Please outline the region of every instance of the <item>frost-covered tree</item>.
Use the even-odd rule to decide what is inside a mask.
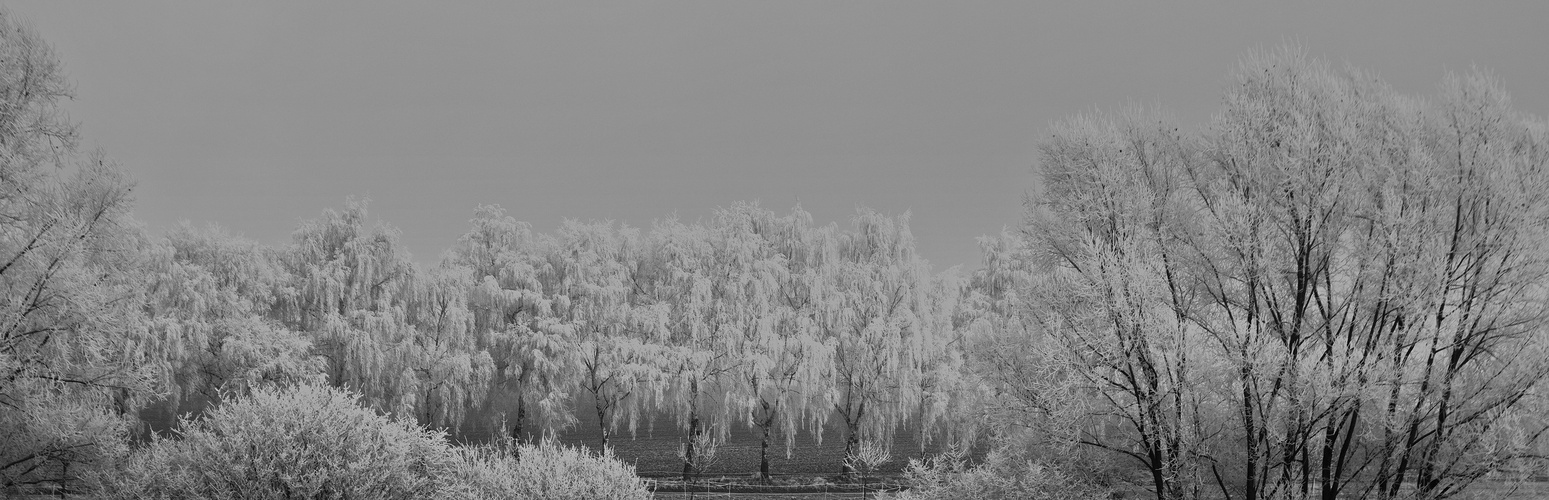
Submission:
[[[591,397],[599,422],[599,434],[603,448],[622,422],[633,432],[637,428],[645,404],[654,393],[661,378],[659,361],[664,354],[661,341],[665,337],[666,311],[662,307],[634,306],[633,296],[640,242],[639,231],[607,221],[585,223],[569,219],[560,228],[548,257],[554,273],[554,288],[563,297],[556,302],[556,315],[564,321],[557,329],[568,345],[566,349],[579,369],[576,374],[580,389]]]
[[[1549,126],[1512,110],[1503,92],[1486,76],[1451,77],[1434,103],[1405,97],[1360,71],[1335,70],[1292,49],[1252,56],[1237,73],[1213,126],[1200,139],[1184,136],[1163,121],[1132,115],[1084,117],[1065,123],[1041,149],[1048,193],[1035,204],[1016,253],[1019,266],[988,271],[1016,275],[982,280],[984,287],[1010,297],[1000,283],[1013,283],[1025,307],[1005,310],[1006,318],[1031,318],[1051,349],[1037,357],[979,356],[983,373],[1055,382],[1019,398],[1042,419],[1071,406],[1106,417],[1075,426],[1077,441],[1136,459],[1150,471],[1156,498],[1189,497],[1205,485],[1235,498],[1446,498],[1480,478],[1542,466],[1546,356],[1544,285],[1549,269],[1545,185],[1549,180]]]
[[[1072,400],[1059,392],[1072,390],[1094,395],[1086,421],[1061,438],[1127,455],[1145,468],[1158,499],[1197,496],[1196,472],[1200,430],[1197,372],[1204,335],[1188,324],[1195,293],[1179,266],[1178,234],[1192,234],[1182,174],[1199,151],[1167,120],[1135,111],[1115,116],[1081,117],[1062,124],[1042,149],[1046,194],[1031,214],[1030,240],[1042,252],[1040,266],[1048,271],[1026,289],[1037,303],[1037,324],[1076,368],[1061,372],[1063,384],[1033,398],[1047,408],[1049,400],[1068,405]]]
[[[1250,57],[1228,93],[1207,160],[1188,172],[1200,194],[1203,235],[1197,261],[1217,264],[1198,270],[1211,310],[1199,323],[1222,344],[1246,388],[1240,401],[1246,496],[1393,497],[1412,484],[1416,494],[1433,498],[1453,495],[1478,478],[1499,470],[1541,464],[1535,449],[1546,426],[1538,397],[1546,374],[1544,285],[1549,262],[1545,184],[1549,179],[1549,140],[1543,120],[1513,112],[1504,92],[1487,76],[1450,77],[1434,103],[1402,97],[1373,77],[1353,70],[1338,71],[1293,50]]]
[[[1046,279],[1040,249],[1031,245],[1032,237],[1025,231],[1002,230],[1000,234],[979,238],[983,265],[970,276],[955,321],[964,358],[962,388],[957,394],[956,417],[960,420],[973,420],[968,431],[987,430],[1008,453],[1026,454],[1028,445],[1039,450],[1047,459],[1064,462],[1082,458],[1071,437],[1079,435],[1080,425],[1087,421],[1087,395],[1075,380],[1069,351],[1056,336],[1045,334],[1042,327],[1038,285]],[[1065,467],[1082,464],[1062,463]]]
[[[824,399],[831,384],[833,344],[824,343],[814,320],[814,283],[820,283],[818,269],[835,257],[831,247],[823,247],[825,227],[813,226],[810,214],[797,208],[783,218],[754,204],[740,203],[717,212],[713,226],[726,254],[727,282],[721,286],[734,306],[731,312],[738,327],[729,333],[738,360],[734,375],[734,407],[761,436],[759,475],[769,479],[769,450],[774,430],[783,435],[787,457],[792,453],[797,432],[806,429],[821,437],[822,427],[832,410]]]
[[[536,414],[541,432],[551,432],[574,423],[573,410],[569,407],[570,384],[577,369],[571,354],[574,327],[559,313],[568,309],[569,297],[561,293],[559,278],[563,270],[555,268],[553,238],[532,233],[529,225],[516,221],[497,206],[480,206],[471,221],[472,227],[445,258],[452,264],[470,269],[473,277],[467,293],[468,308],[473,315],[473,326],[492,358],[495,370],[492,390],[509,392],[515,395],[516,413],[508,418],[509,434],[514,439],[525,439],[524,427],[530,411]]]
[[[473,283],[470,269],[449,264],[434,268],[421,274],[417,280],[405,308],[406,321],[414,326],[415,333],[407,347],[405,363],[415,371],[417,386],[413,405],[423,422],[438,426],[460,427],[469,410],[483,406],[494,374],[495,364],[489,351],[490,337],[474,329],[473,316],[467,303],[469,286]]]
[[[698,454],[708,451],[701,448],[717,446],[728,434],[730,373],[738,363],[735,340],[742,333],[745,302],[739,300],[741,291],[733,277],[739,265],[740,249],[732,248],[705,226],[684,224],[674,218],[655,223],[647,237],[634,280],[634,301],[641,310],[665,313],[665,322],[662,326],[660,369],[664,384],[662,396],[657,405],[674,416],[678,427],[686,433],[682,447],[684,481],[694,477]]]
[[[834,383],[830,399],[845,426],[847,457],[855,453],[864,432],[869,440],[889,441],[895,428],[917,409],[918,365],[915,361],[916,336],[927,335],[918,309],[928,276],[928,265],[915,254],[913,238],[908,228],[908,214],[894,218],[862,208],[853,219],[852,230],[835,235],[839,258],[823,271],[829,288],[816,310],[817,322],[828,341],[834,343]],[[844,473],[853,472],[846,463]]]
[[[976,436],[977,424],[972,418],[963,418],[966,414],[962,409],[975,407],[981,396],[981,384],[967,373],[966,351],[971,334],[969,316],[964,314],[969,305],[965,303],[970,285],[957,266],[928,277],[923,290],[916,298],[920,332],[910,340],[911,358],[914,364],[909,370],[915,374],[913,392],[917,408],[911,412],[919,431],[916,437],[919,447],[916,451],[923,454],[928,446],[937,439],[946,439],[958,444],[966,444]]]
[[[350,199],[343,210],[326,209],[320,218],[304,221],[294,233],[285,260],[287,270],[296,278],[297,300],[285,317],[296,328],[309,334],[318,352],[328,360],[327,374],[331,384],[359,391],[371,405],[394,412],[407,413],[413,405],[417,375],[397,361],[403,359],[399,348],[413,341],[414,329],[406,320],[404,306],[413,289],[414,268],[398,241],[398,231],[382,223],[368,228],[366,202]]]
[[[258,385],[270,383],[289,384],[309,380],[321,374],[321,361],[311,354],[311,341],[274,320],[279,305],[295,300],[290,276],[281,266],[274,252],[249,240],[234,236],[214,225],[201,230],[185,223],[174,228],[156,248],[148,268],[152,270],[147,289],[146,311],[151,332],[169,346],[166,354],[175,391],[168,408],[175,411],[200,409],[226,391],[244,392]],[[197,396],[196,400],[182,405],[180,401]]]
[[[70,87],[51,48],[23,23],[0,10],[0,492],[28,485],[68,486],[80,469],[119,449],[139,407],[165,389],[162,356],[171,346],[150,335],[142,314],[145,253],[149,244],[129,216],[131,185],[117,166],[97,154],[83,154],[77,150],[75,129],[60,108],[60,101],[69,97]]]
[[[318,219],[303,221],[283,259],[295,282],[296,299],[281,314],[288,324],[310,337],[316,351],[327,360],[326,376],[331,384],[359,391],[370,405],[401,415],[413,415],[431,425],[459,427],[468,409],[481,405],[494,371],[492,358],[480,347],[466,303],[466,291],[471,278],[467,271],[454,266],[421,273],[398,241],[398,231],[382,222],[368,229],[365,201],[348,200],[343,211],[328,209]]]

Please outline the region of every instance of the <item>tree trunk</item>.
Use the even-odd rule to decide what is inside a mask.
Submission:
[[[1242,354],[1244,366],[1241,368],[1243,405],[1241,411],[1244,424],[1244,429],[1246,458],[1244,500],[1257,500],[1258,494],[1258,485],[1257,470],[1258,466],[1257,433],[1258,432],[1253,412],[1254,398],[1251,388],[1252,372],[1247,364],[1249,359],[1245,347]]]
[[[515,460],[519,462],[521,458],[520,449],[520,445],[522,441],[523,427],[523,423],[525,419],[525,398],[518,396],[518,401],[515,422],[511,424],[510,433],[510,437],[512,445],[510,450]]]
[[[855,451],[858,447],[858,436],[855,425],[848,425],[848,435],[846,441],[843,457],[844,461],[841,466],[841,474],[847,477],[853,477],[856,471],[851,466],[850,461],[854,455]]]
[[[768,455],[770,432],[769,422],[766,421],[762,429],[763,433],[761,444],[760,467],[760,476],[766,484],[771,484],[770,465]]]
[[[428,427],[434,427],[435,423],[432,408],[433,389],[427,389],[426,392],[424,401],[425,411],[425,425]]]
[[[519,443],[523,441],[523,425],[525,418],[525,398],[518,396],[518,401],[515,421],[512,425],[510,435],[512,440]]]
[[[596,410],[599,420],[599,425],[601,440],[601,448],[606,449],[609,444],[609,431],[607,419],[607,412],[606,408],[599,399],[596,405]]]
[[[1161,450],[1155,448],[1153,443],[1153,449],[1148,452],[1149,467],[1152,477],[1153,486],[1157,500],[1168,500],[1169,487],[1166,475],[1163,470],[1163,462]]]
[[[689,436],[685,448],[682,476],[682,480],[686,483],[691,480],[695,471],[693,464],[695,457],[695,446],[700,434],[698,414],[692,414],[690,420]]]
[[[859,406],[853,419],[849,415],[845,415],[845,419],[847,430],[847,434],[846,441],[841,469],[841,474],[847,477],[853,477],[856,471],[851,466],[850,462],[859,448],[859,428],[864,412],[865,406],[863,401]]]

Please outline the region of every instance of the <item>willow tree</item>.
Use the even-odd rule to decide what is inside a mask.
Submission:
[[[590,395],[598,418],[601,446],[606,448],[613,433],[624,422],[632,432],[637,428],[644,406],[654,392],[660,379],[661,340],[665,334],[666,311],[661,307],[636,306],[633,302],[634,273],[637,268],[640,237],[637,230],[606,221],[586,223],[568,219],[555,235],[555,242],[547,256],[553,275],[555,291],[560,295],[555,304],[557,316],[564,321],[553,329],[563,338],[577,371],[577,383],[582,391]]]
[[[1032,382],[1053,380],[1051,355],[1056,354],[1042,345],[1043,336],[1037,324],[1028,289],[1038,274],[1033,263],[1033,250],[1025,235],[1004,228],[1000,234],[978,238],[981,251],[981,267],[970,275],[959,308],[957,324],[964,345],[965,361],[963,374],[973,380],[978,400],[964,409],[981,413],[982,421],[993,432],[1004,434],[1051,431],[1057,427],[1046,418],[1056,409],[1045,396],[1042,385]]]
[[[490,337],[482,332],[474,330],[472,313],[467,302],[469,288],[473,283],[471,271],[461,266],[443,265],[419,275],[404,306],[405,321],[414,326],[414,334],[402,348],[403,364],[413,372],[416,385],[412,401],[406,401],[407,406],[416,408],[417,417],[429,425],[459,429],[470,410],[484,405],[494,376],[495,364],[489,351]]]
[[[317,378],[323,367],[311,353],[311,343],[304,336],[281,325],[274,317],[276,305],[285,302],[294,292],[290,278],[270,249],[212,226],[201,230],[185,223],[174,228],[156,248],[147,267],[150,271],[145,310],[151,332],[167,344],[166,357],[174,391],[168,409],[181,413],[184,409],[195,410],[216,400],[222,392],[242,393],[258,385],[273,383],[290,384]],[[179,403],[197,395],[199,400],[190,405]]]
[[[469,232],[462,236],[446,258],[452,264],[470,269],[473,277],[467,295],[468,306],[473,316],[473,326],[494,362],[495,374],[492,388],[514,392],[516,407],[509,434],[512,439],[525,439],[524,427],[530,409],[535,409],[542,432],[549,433],[572,424],[575,419],[569,403],[571,376],[576,370],[566,335],[571,328],[559,314],[559,304],[568,304],[568,296],[562,294],[557,280],[559,272],[549,258],[554,239],[534,234],[528,225],[508,216],[497,206],[480,206],[476,211]]]
[[[50,47],[22,23],[0,10],[0,492],[31,485],[69,486],[84,464],[91,464],[121,448],[138,407],[164,389],[165,367],[159,356],[170,347],[148,333],[141,310],[145,275],[141,258],[148,244],[128,215],[130,186],[119,167],[97,155],[81,154],[76,148],[76,133],[58,104],[69,95],[69,85]]]
[[[817,321],[827,340],[834,343],[834,383],[831,400],[846,429],[845,457],[854,456],[864,433],[876,440],[889,441],[895,428],[916,408],[916,377],[912,337],[926,334],[916,310],[928,271],[924,262],[914,252],[914,242],[908,227],[908,214],[892,218],[863,208],[854,218],[852,230],[837,235],[838,260],[824,272],[832,292],[818,304]],[[847,459],[842,471],[852,473]]]
[[[372,406],[404,416],[413,415],[432,425],[458,425],[470,407],[480,404],[493,369],[489,356],[478,350],[463,300],[467,277],[461,271],[444,270],[422,276],[398,240],[398,231],[382,222],[368,229],[366,203],[349,199],[343,211],[325,210],[320,218],[301,222],[283,260],[295,280],[295,302],[285,306],[283,318],[311,338],[316,351],[327,360],[328,382],[361,392]]]
[[[656,222],[646,237],[632,281],[635,292],[632,301],[639,309],[660,311],[665,322],[659,324],[661,355],[659,362],[663,385],[657,407],[672,415],[686,436],[681,448],[684,481],[694,478],[700,457],[724,440],[729,430],[727,401],[730,373],[737,361],[732,346],[734,332],[740,328],[736,311],[741,305],[732,294],[735,286],[729,279],[733,263],[723,243],[716,240],[706,226],[685,224],[675,219]]]
[[[980,382],[968,372],[966,348],[972,335],[972,314],[964,314],[970,284],[957,266],[927,278],[916,298],[920,332],[910,338],[908,348],[914,352],[910,357],[913,364],[908,370],[915,375],[911,389],[916,406],[912,413],[918,432],[916,436],[918,451],[923,456],[928,446],[937,439],[949,440],[954,444],[966,444],[976,436],[978,428],[974,418],[966,418],[964,409],[976,407],[983,396]]]
[[[833,254],[822,250],[824,228],[812,225],[811,216],[798,208],[783,218],[754,204],[740,203],[716,212],[713,225],[721,250],[726,279],[721,286],[729,304],[728,314],[735,328],[727,333],[738,361],[734,372],[733,407],[761,435],[759,475],[767,481],[770,477],[769,450],[774,430],[783,434],[787,458],[793,451],[796,434],[805,427],[820,437],[824,421],[832,410],[822,399],[831,384],[833,346],[823,342],[812,316],[815,310],[813,284],[820,283],[817,271]]]

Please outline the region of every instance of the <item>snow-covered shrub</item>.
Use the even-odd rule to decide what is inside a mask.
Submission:
[[[1107,489],[1081,480],[1051,465],[1003,450],[989,452],[984,463],[976,466],[968,466],[960,455],[946,455],[923,461],[912,459],[906,473],[911,488],[899,497],[904,500],[960,499],[965,500],[1011,499],[1030,500],[1097,500],[1110,498],[1111,492]]]
[[[613,458],[611,453],[594,454],[585,449],[565,446],[548,441],[535,446],[525,445],[480,446],[460,448],[455,452],[461,462],[448,477],[447,482],[460,489],[459,494],[467,498],[542,499],[647,500],[651,494],[636,474],[634,468]]]
[[[100,498],[208,498],[212,499],[347,498],[407,499],[444,497],[442,478],[459,464],[457,455],[441,433],[424,429],[411,421],[393,419],[358,405],[358,396],[339,389],[306,385],[288,389],[262,388],[222,404],[197,419],[180,421],[181,438],[159,439],[121,460],[117,467],[94,474],[90,479]]]
[[[286,389],[269,387],[226,401],[198,419],[180,421],[180,438],[159,438],[118,460],[116,465],[88,476],[96,497],[107,499],[331,499],[354,498],[385,499],[554,499],[645,500],[651,496],[632,468],[607,454],[598,456],[582,449],[549,444],[452,447],[441,432],[427,430],[408,420],[396,420],[359,405],[359,396],[343,390],[311,384]]]

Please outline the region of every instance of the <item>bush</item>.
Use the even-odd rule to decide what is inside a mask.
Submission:
[[[553,499],[589,499],[646,500],[652,496],[636,474],[633,467],[616,460],[610,454],[596,455],[584,449],[568,447],[546,441],[536,446],[513,446],[507,443],[502,446],[482,446],[462,448],[456,452],[462,463],[447,479],[462,489],[462,495],[471,498]]]
[[[1104,499],[1112,498],[1112,490],[1080,480],[1054,466],[1001,449],[990,452],[984,463],[974,467],[967,466],[960,454],[946,454],[923,462],[912,459],[906,473],[911,488],[899,497],[908,500],[961,499],[1023,499],[1027,500]]]
[[[608,455],[596,456],[582,450],[555,445],[452,447],[442,433],[424,429],[410,420],[394,420],[358,404],[359,397],[344,390],[305,385],[289,389],[264,388],[226,402],[196,420],[180,420],[181,438],[159,439],[119,460],[114,466],[87,476],[98,497],[108,499],[213,499],[344,498],[401,499],[417,498],[480,499],[497,498],[524,499],[560,498],[645,499],[651,497],[631,468]]]
[[[245,498],[421,498],[437,496],[443,486],[436,478],[458,461],[441,433],[423,429],[411,421],[394,420],[357,404],[358,396],[333,388],[305,385],[286,390],[266,388],[226,402],[196,420],[180,420],[181,439],[159,439],[122,460],[116,468],[92,475],[91,479],[102,498]]]

